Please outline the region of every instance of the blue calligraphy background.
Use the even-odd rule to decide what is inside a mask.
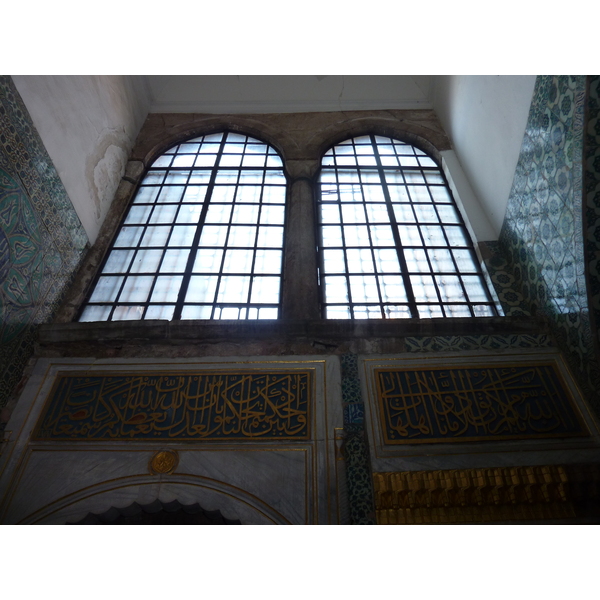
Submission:
[[[311,372],[212,373],[139,375],[127,374],[62,374],[58,377],[34,436],[38,440],[175,439],[246,439],[250,438],[305,439],[310,436],[310,408]]]
[[[569,396],[552,365],[531,366],[452,368],[410,370],[376,369],[376,379],[385,443],[412,443],[457,440],[469,441],[548,437],[564,437],[588,435],[586,428],[578,417]]]

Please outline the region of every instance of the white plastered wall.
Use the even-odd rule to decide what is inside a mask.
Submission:
[[[536,76],[462,76],[441,76],[436,78],[434,108],[446,132],[451,139],[457,160],[460,164],[474,196],[473,202],[479,202],[492,228],[491,237],[476,237],[480,241],[497,240],[503,222],[524,134],[535,83]],[[478,227],[471,216],[471,211],[467,209],[473,228]]]
[[[126,161],[151,104],[150,86],[145,77],[117,76],[13,76],[13,80],[26,105],[92,244],[95,240],[125,168]],[[477,241],[497,240],[504,217],[525,127],[536,76],[439,76],[434,78],[434,108],[453,144],[454,153],[444,153],[444,168],[464,205]]]
[[[455,200],[471,236],[474,241],[488,241],[496,239],[497,235],[490,221],[486,212],[474,193],[454,150],[441,151],[442,163],[442,168],[447,179]]]
[[[87,234],[91,244],[95,241],[122,175],[135,140],[148,113],[150,101],[144,78],[127,76],[13,76],[13,80],[27,108]]]

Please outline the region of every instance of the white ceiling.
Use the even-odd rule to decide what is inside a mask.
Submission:
[[[240,76],[150,76],[146,76],[151,100],[150,112],[157,113],[242,113],[303,112],[349,110],[406,109],[431,109],[433,105],[434,76]]]

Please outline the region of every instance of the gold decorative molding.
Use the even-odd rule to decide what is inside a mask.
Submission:
[[[160,451],[154,454],[149,463],[149,469],[152,474],[168,474],[173,472],[177,466],[179,461],[179,456],[177,452],[173,450],[168,450],[166,451]]]
[[[536,466],[532,467],[516,467],[407,472],[373,473],[377,524],[475,523],[482,522],[563,519],[576,518],[576,512],[570,492],[569,467],[557,466]],[[599,468],[591,466],[597,477]]]

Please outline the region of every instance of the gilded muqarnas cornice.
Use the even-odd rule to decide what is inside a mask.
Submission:
[[[577,506],[598,496],[600,476],[600,466],[594,465],[510,467],[435,471],[373,473],[377,524],[479,523],[503,521],[530,521],[556,519],[574,519],[577,515]]]

